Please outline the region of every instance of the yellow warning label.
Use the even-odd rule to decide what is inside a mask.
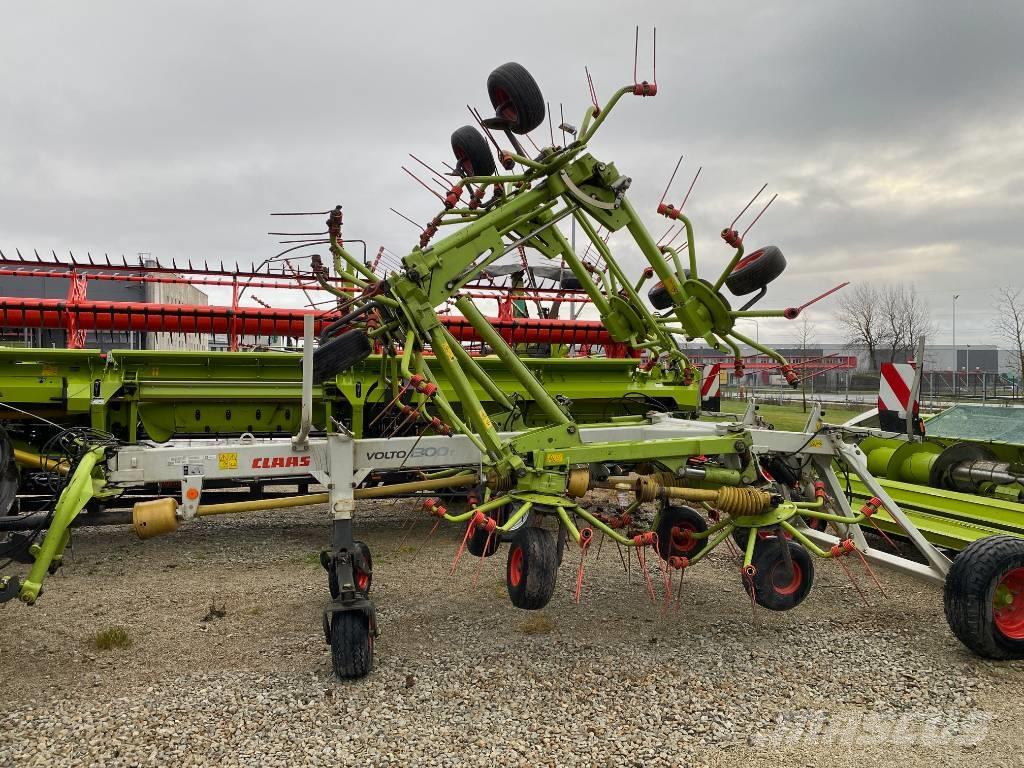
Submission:
[[[818,439],[813,439],[809,444],[810,446],[814,448],[818,448],[822,447],[823,443],[822,440]]]
[[[453,361],[455,360],[455,356],[447,342],[442,342],[442,348],[448,358]]]
[[[545,463],[550,464],[557,464],[565,462],[565,457],[563,452],[550,452],[546,454]]]
[[[223,470],[234,469],[238,469],[238,454],[233,452],[229,453],[218,453],[218,467]]]
[[[55,376],[59,374],[59,369],[55,366],[47,365],[43,365],[40,373],[44,376]]]
[[[481,409],[479,412],[479,415],[482,422],[487,429],[492,429],[493,427],[492,423],[490,419],[485,410]]]

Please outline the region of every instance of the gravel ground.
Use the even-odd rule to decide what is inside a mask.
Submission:
[[[454,578],[447,575],[461,532],[448,525],[424,543],[426,520],[401,544],[408,521],[421,514],[408,504],[362,503],[357,528],[374,552],[374,594],[382,630],[372,675],[356,682],[335,681],[319,624],[327,583],[316,556],[329,534],[322,508],[200,521],[171,536],[142,543],[124,526],[78,529],[71,560],[34,608],[12,603],[0,609],[0,669],[5,717],[0,736],[0,766],[566,765],[783,765],[1020,766],[1024,665],[989,662],[973,657],[949,635],[942,614],[940,589],[893,573],[881,573],[888,600],[873,590],[865,607],[836,563],[820,562],[814,593],[800,608],[782,615],[758,609],[755,624],[734,563],[723,548],[686,576],[681,609],[667,611],[647,598],[634,563],[629,584],[614,545],[588,557],[583,600],[572,602],[578,552],[568,552],[555,597],[542,613],[512,609],[504,587],[505,551],[486,561],[465,558]],[[98,632],[115,627],[127,629],[130,647],[103,651],[93,645]]]

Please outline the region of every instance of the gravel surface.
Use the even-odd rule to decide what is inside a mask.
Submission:
[[[171,536],[142,543],[124,526],[78,529],[70,561],[34,608],[11,602],[0,609],[0,670],[5,718],[0,735],[0,766],[560,765],[902,765],[1021,765],[1024,664],[995,663],[973,657],[947,632],[938,588],[889,572],[880,573],[888,600],[872,589],[865,607],[836,563],[819,561],[815,590],[800,608],[782,615],[757,609],[755,626],[736,566],[724,548],[687,574],[679,610],[650,602],[633,560],[629,584],[614,545],[588,557],[582,603],[572,601],[579,553],[568,551],[555,598],[541,613],[512,609],[504,587],[505,550],[487,561],[464,558],[454,578],[447,574],[462,531],[446,525],[425,543],[426,519],[402,542],[409,520],[421,516],[410,503],[362,503],[356,529],[372,548],[375,566],[373,592],[382,631],[371,676],[353,683],[334,680],[319,621],[327,584],[316,554],[328,539],[329,524],[321,508],[199,521]],[[128,632],[130,647],[98,650],[96,634],[118,626]]]

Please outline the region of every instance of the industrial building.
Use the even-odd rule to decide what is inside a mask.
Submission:
[[[113,276],[125,277],[137,273],[119,272],[115,269],[80,269],[75,272],[79,280],[79,300],[198,305],[209,305],[208,295],[189,283],[162,283],[109,279]],[[207,350],[211,346],[208,334],[180,334],[138,331],[95,331],[87,330],[83,346],[105,350],[138,349],[183,350]],[[0,296],[16,298],[69,299],[72,277],[40,276],[38,267],[6,268],[7,274],[0,276]],[[0,344],[10,346],[64,348],[68,346],[68,330],[36,327],[1,327]]]

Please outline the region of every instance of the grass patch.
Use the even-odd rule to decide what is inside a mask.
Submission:
[[[758,404],[758,413],[766,420],[774,425],[776,429],[786,431],[802,431],[812,406],[809,397],[808,402],[808,411],[805,413],[800,402],[782,405]],[[867,410],[869,406],[853,407],[833,406],[825,405],[825,419],[830,423],[842,423]],[[723,399],[721,407],[723,411],[742,415],[746,405],[743,401]],[[715,419],[708,417],[710,421]]]
[[[525,635],[532,635],[547,634],[553,631],[555,627],[554,623],[545,615],[541,613],[523,622],[519,626],[520,632]]]
[[[321,555],[319,551],[308,553],[300,558],[303,563],[310,565],[314,565],[321,566]]]
[[[92,644],[96,649],[106,651],[106,650],[123,649],[131,647],[133,641],[127,630],[121,627],[111,627],[96,633],[92,640]]]

